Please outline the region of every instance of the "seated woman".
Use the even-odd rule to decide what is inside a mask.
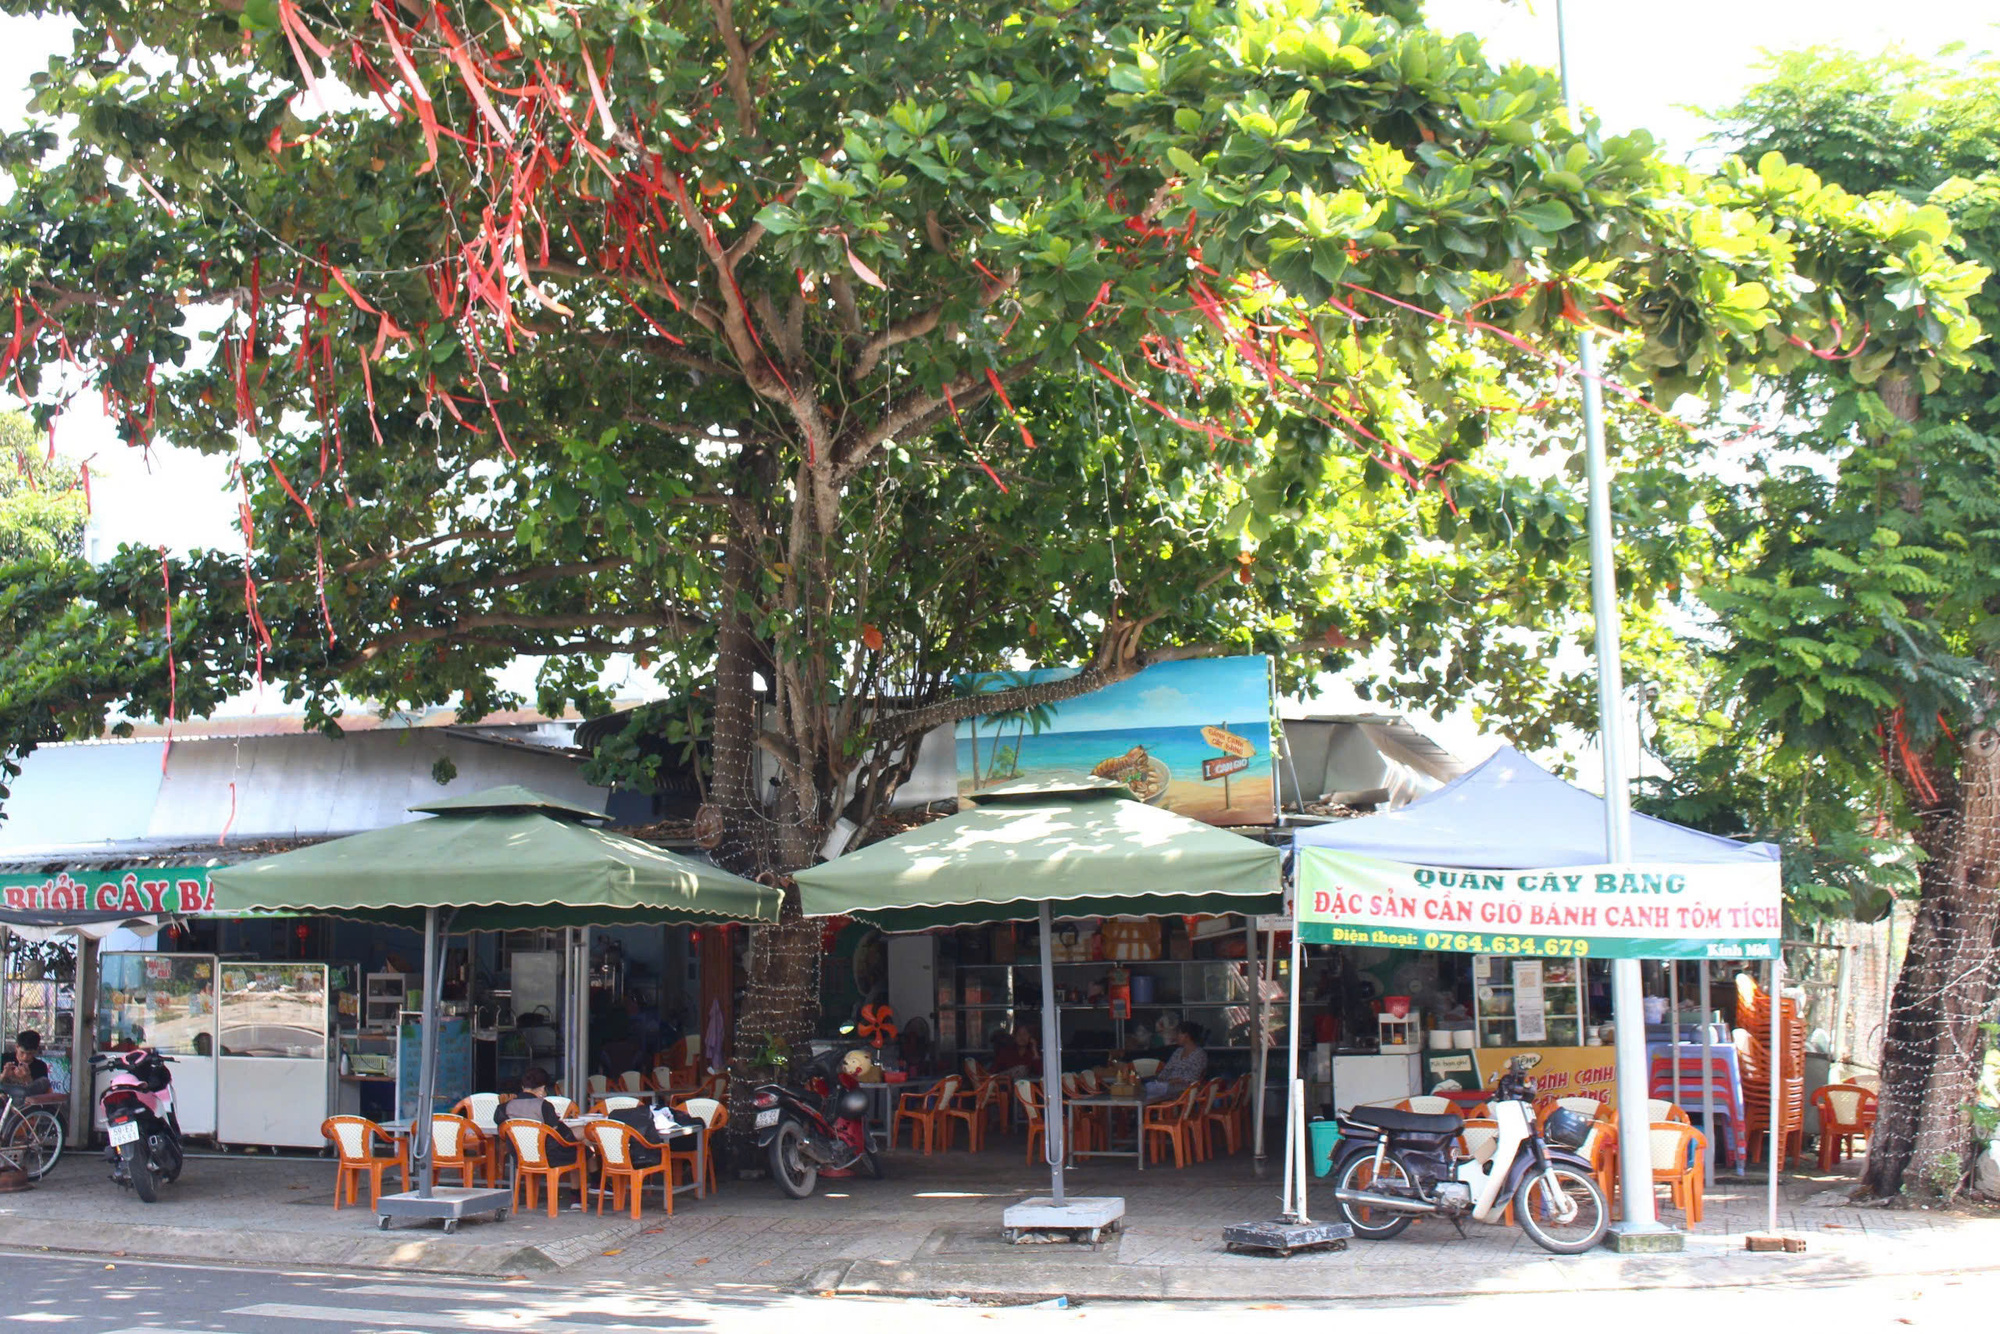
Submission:
[[[1017,1024],[1010,1035],[1002,1031],[993,1041],[993,1069],[1010,1080],[1021,1078],[1039,1078],[1042,1074],[1042,1055],[1033,1028],[1025,1022]]]
[[[1189,1021],[1178,1025],[1174,1051],[1155,1078],[1147,1080],[1144,1085],[1145,1096],[1150,1101],[1174,1098],[1203,1079],[1206,1073],[1207,1058],[1201,1042],[1206,1033],[1199,1024]]]
[[[520,1094],[504,1103],[500,1111],[500,1120],[518,1119],[537,1121],[553,1129],[555,1140],[547,1149],[550,1164],[557,1166],[566,1166],[575,1163],[579,1147],[564,1125],[553,1104],[546,1099],[551,1080],[548,1072],[538,1065],[531,1065],[522,1073]]]

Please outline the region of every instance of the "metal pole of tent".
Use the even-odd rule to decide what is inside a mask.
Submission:
[[[589,986],[587,928],[566,929],[564,1057],[565,1080],[564,1091],[581,1110],[588,1107],[587,1031]]]
[[[1597,674],[1598,734],[1604,765],[1607,861],[1617,866],[1630,863],[1631,822],[1620,716],[1622,693],[1619,608],[1615,580],[1615,542],[1598,373],[1593,339],[1588,328],[1579,331],[1577,364],[1585,444],[1589,544]],[[1643,993],[1638,960],[1616,959],[1612,965],[1618,1131],[1621,1147],[1649,1144]],[[1628,1233],[1664,1231],[1656,1222],[1650,1154],[1623,1150],[1619,1157],[1626,1219],[1616,1230]],[[1568,70],[1566,16],[1562,0],[1557,0],[1556,11],[1560,71],[1565,104],[1573,123],[1581,123]]]
[[[1832,1048],[1835,1066],[1830,1072],[1835,1082],[1844,1082],[1848,1064],[1846,1057],[1850,1046],[1850,1035],[1847,1020],[1850,992],[1850,944],[1843,940],[1837,946],[1839,951],[1837,963],[1835,1016]]]
[[[1257,976],[1258,991],[1256,1000],[1259,1036],[1254,1058],[1256,1072],[1253,1093],[1253,1157],[1260,1162],[1266,1158],[1266,1126],[1270,1025],[1270,1008],[1265,996],[1265,983],[1276,979],[1275,930],[1267,933],[1260,972]]]
[[[430,1168],[436,1083],[438,1000],[441,991],[439,925],[439,910],[433,906],[425,909],[423,991],[420,1015],[420,1064],[416,1105],[411,1128],[412,1150],[412,1170],[417,1177],[419,1198],[432,1198],[433,1184]]]
[[[1704,1129],[1710,1142],[1704,1163],[1704,1189],[1714,1189],[1716,1156],[1720,1146],[1715,1109],[1712,1060],[1714,1024],[1711,1019],[1710,963],[1704,958],[1699,964],[1700,1010],[1702,1061],[1702,1103],[1704,1110]],[[1732,1123],[1732,1133],[1741,1134],[1741,1127]]]
[[[1305,1081],[1301,1079],[1295,1082],[1291,1091],[1291,1097],[1296,1109],[1295,1117],[1300,1129],[1296,1146],[1296,1223],[1311,1224],[1308,1211],[1309,1151],[1305,1129],[1307,1122],[1306,1093]]]
[[[1783,1135],[1781,1115],[1784,1065],[1781,1048],[1781,1031],[1782,939],[1771,962],[1769,999],[1771,1015],[1769,1066],[1768,1070],[1770,1133],[1767,1198],[1767,1230],[1776,1232],[1778,1225],[1778,1187],[1781,1147]]]
[[[1253,1051],[1252,1061],[1255,1081],[1261,1083],[1263,1075],[1261,1056],[1265,1043],[1265,1029],[1260,972],[1260,952],[1258,946],[1255,915],[1247,915],[1246,920],[1246,970],[1250,994],[1251,1036]],[[1261,1125],[1253,1129],[1253,1159],[1261,1159]],[[1255,1100],[1261,1109],[1261,1096]]]
[[[1045,900],[1040,906],[1040,933],[1039,954],[1042,985],[1042,1001],[1045,1156],[1050,1166],[1052,1204],[1060,1209],[1065,1205],[1064,1159],[1067,1149],[1065,1142],[1061,1084],[1060,1020],[1053,977],[1053,917],[1051,905]]]
[[[1682,1098],[1680,1056],[1680,1027],[1679,1023],[1680,999],[1678,984],[1679,962],[1670,960],[1667,965],[1669,978],[1671,1099],[1676,1108],[1681,1105]]]
[[[1288,1067],[1286,1144],[1287,1170],[1284,1217],[1291,1222],[1306,1222],[1304,1202],[1306,1190],[1303,1175],[1307,1160],[1302,1146],[1306,1137],[1305,1103],[1300,1073],[1299,1019],[1302,946],[1295,918],[1291,935],[1288,1011],[1289,1061]]]

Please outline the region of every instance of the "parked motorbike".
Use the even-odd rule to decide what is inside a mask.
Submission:
[[[126,1052],[102,1054],[93,1058],[93,1069],[111,1071],[109,1084],[99,1099],[108,1132],[107,1160],[113,1165],[112,1181],[132,1188],[143,1203],[157,1202],[160,1183],[177,1180],[185,1161],[168,1064],[175,1063],[152,1048],[141,1048]]]
[[[849,1057],[861,1051],[857,1046],[830,1051],[805,1063],[793,1084],[770,1083],[759,1086],[752,1095],[757,1145],[767,1153],[770,1173],[786,1196],[801,1200],[814,1194],[820,1174],[860,1172],[877,1180],[883,1175],[875,1136],[865,1127],[870,1098],[860,1091]]]
[[[1341,1142],[1334,1163],[1335,1199],[1356,1236],[1377,1240],[1395,1237],[1420,1216],[1443,1216],[1461,1230],[1466,1215],[1482,1223],[1501,1222],[1510,1203],[1517,1223],[1538,1246],[1558,1254],[1581,1254],[1600,1243],[1610,1220],[1609,1207],[1587,1161],[1578,1151],[1590,1134],[1590,1118],[1563,1108],[1554,1112],[1541,1132],[1535,1126],[1533,1089],[1524,1076],[1526,1065],[1517,1058],[1499,1079],[1489,1106],[1499,1134],[1491,1157],[1482,1162],[1458,1148],[1464,1123],[1457,1114],[1430,1115],[1377,1107],[1356,1107],[1339,1115]]]

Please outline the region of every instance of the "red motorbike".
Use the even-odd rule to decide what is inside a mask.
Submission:
[[[756,1088],[752,1098],[758,1147],[767,1153],[771,1175],[786,1195],[799,1200],[813,1195],[821,1173],[840,1174],[859,1172],[878,1180],[883,1175],[874,1135],[865,1128],[870,1099],[845,1067],[848,1055],[863,1048],[845,1047],[816,1056],[800,1070],[797,1084],[767,1083]]]

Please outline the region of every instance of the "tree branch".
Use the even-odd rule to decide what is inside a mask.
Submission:
[[[943,308],[938,306],[920,314],[893,324],[868,342],[861,350],[849,375],[850,380],[857,383],[875,370],[885,352],[896,346],[931,333],[938,325]]]
[[[733,0],[709,0],[727,56],[725,83],[736,106],[739,128],[747,137],[757,134],[756,108],[748,83],[748,53],[734,19]]]
[[[448,639],[464,644],[483,642],[474,632],[482,630],[538,630],[551,631],[628,629],[668,631],[684,635],[691,626],[705,624],[705,618],[682,613],[639,615],[548,615],[542,616],[497,613],[460,617],[450,625],[418,627],[385,635],[369,643],[332,671],[337,677],[358,669],[399,648]],[[500,646],[512,646],[514,641],[506,640]],[[531,649],[522,648],[517,651],[533,654]]]

